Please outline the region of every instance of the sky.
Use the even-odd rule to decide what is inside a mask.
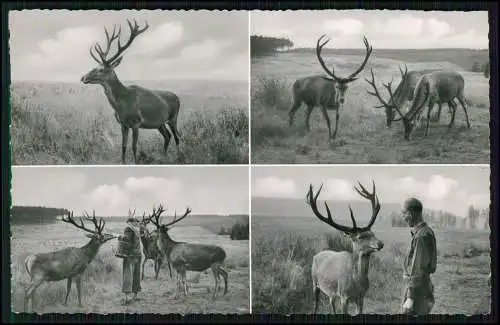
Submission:
[[[488,11],[463,12],[457,11],[421,11],[399,10],[301,10],[299,11],[274,11],[270,12],[256,11],[251,13],[251,34],[288,38],[293,42],[295,47],[315,47],[317,39],[323,34],[327,34],[331,40],[324,48],[364,48],[362,37],[366,36],[373,48],[386,49],[456,48],[487,49],[489,45],[488,32],[489,34]]]
[[[488,207],[490,200],[490,172],[489,165],[477,166],[458,165],[454,166],[445,165],[413,166],[327,166],[311,166],[260,166],[252,168],[252,196],[304,199],[311,182],[316,191],[323,182],[320,200],[365,200],[354,191],[353,187],[359,180],[367,190],[372,191],[372,179],[375,183],[377,192],[381,203],[403,203],[406,198],[413,196],[421,200],[425,208],[445,211],[459,215],[464,215],[470,205],[481,207]]]
[[[121,63],[116,70],[119,78],[126,80],[199,79],[208,80],[230,80],[247,81],[249,76],[248,33],[248,16],[245,12],[187,11],[135,10],[106,11],[92,10],[73,11],[67,10],[24,10],[9,12],[10,51],[11,77],[13,81],[53,81],[78,82],[83,75],[98,64],[90,57],[89,50],[96,42],[105,43],[104,26],[111,34],[114,24],[122,25],[122,45],[127,40],[129,30],[126,19],[136,19],[141,28],[147,20],[150,27],[144,33],[137,37],[124,55]],[[115,44],[110,53],[116,50]]]
[[[69,209],[79,213],[95,211],[96,215],[105,216],[127,216],[129,209],[136,210],[137,215],[150,211],[154,205],[163,204],[168,213],[183,213],[188,206],[192,209],[192,214],[249,214],[249,197],[248,168],[244,166],[233,166],[215,167],[206,166],[172,167],[133,167],[102,166],[98,167],[12,167],[12,205],[42,206]]]

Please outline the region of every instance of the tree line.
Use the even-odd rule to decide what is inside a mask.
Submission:
[[[257,35],[251,35],[250,41],[251,57],[255,57],[262,56],[271,55],[275,54],[278,50],[287,49],[293,47],[293,43],[290,39],[286,38],[279,38]]]
[[[450,228],[473,229],[480,229],[479,223],[481,215],[482,215],[488,218],[489,214],[489,208],[483,209],[477,208],[471,205],[468,210],[467,214],[465,218],[458,217],[458,216],[448,212],[441,211],[423,210],[423,219],[431,226],[439,228]],[[392,227],[408,227],[407,223],[404,221],[398,213],[394,212],[390,215]],[[484,224],[484,229],[488,229],[490,223],[486,222]]]
[[[232,241],[233,240],[248,240],[249,238],[249,220],[250,219],[246,218],[245,219],[239,220],[233,225],[229,228],[225,229],[222,225],[220,230],[218,234],[221,235],[229,235]]]
[[[481,72],[487,78],[489,78],[490,74],[490,63],[489,61],[485,63],[482,64],[476,61],[474,61],[474,62],[471,69],[472,72]]]
[[[12,224],[25,224],[46,223],[55,222],[57,217],[69,213],[69,210],[61,208],[55,208],[40,206],[12,206],[10,212],[10,219]]]

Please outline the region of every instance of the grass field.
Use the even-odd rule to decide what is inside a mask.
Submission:
[[[100,87],[91,85],[14,82],[11,86],[11,109],[12,122],[11,129],[12,165],[77,164],[121,164],[121,134],[120,127],[114,116],[114,112]],[[178,94],[181,102],[178,125],[181,136],[181,160],[177,159],[175,143],[172,138],[167,153],[163,152],[163,138],[157,130],[139,130],[138,153],[140,164],[248,164],[248,85],[244,82],[184,81],[146,82],[142,81],[134,83],[153,89],[169,90]],[[130,134],[127,150],[127,163],[133,163]]]
[[[374,51],[359,79],[349,84],[343,109],[340,113],[339,128],[336,139],[328,142],[328,129],[319,108],[314,109],[311,116],[311,132],[307,132],[305,126],[305,104],[296,113],[294,124],[290,127],[288,123],[288,113],[293,104],[292,93],[293,82],[300,77],[324,73],[312,51],[308,53],[284,53],[264,58],[252,59],[251,73],[252,77],[251,105],[252,163],[272,163],[278,164],[331,163],[489,163],[490,150],[489,145],[489,124],[490,120],[489,81],[480,73],[469,72],[454,64],[444,61],[450,54],[443,53],[443,61],[437,62],[407,61],[402,52],[399,59],[393,58],[389,59],[378,56]],[[415,130],[409,143],[404,140],[402,122],[394,122],[391,130],[385,127],[385,110],[374,108],[379,104],[378,100],[367,93],[371,86],[363,79],[370,76],[370,68],[373,68],[377,84],[382,94],[386,94],[380,82],[388,82],[394,77],[393,89],[401,79],[398,66],[406,63],[409,71],[415,69],[454,68],[465,77],[465,93],[469,103],[468,111],[471,129],[466,128],[465,117],[462,108],[457,109],[454,127],[449,132],[447,127],[450,117],[446,103],[443,107],[440,121],[431,125],[430,135],[425,138],[423,129]],[[334,65],[336,74],[346,76],[354,71],[362,61],[362,55],[353,55],[323,54],[328,66]],[[333,132],[335,120],[335,111],[329,112]]]
[[[203,273],[191,272],[187,273],[190,295],[186,298],[182,296],[176,300],[173,296],[176,288],[175,277],[171,279],[168,274],[168,270],[165,265],[160,272],[158,280],[154,279],[153,260],[148,260],[145,269],[145,277],[141,284],[140,300],[128,306],[122,306],[120,302],[121,298],[122,260],[114,256],[117,242],[113,240],[103,245],[96,257],[85,271],[82,282],[82,300],[83,308],[78,308],[76,288],[72,288],[67,307],[63,306],[66,289],[66,280],[43,284],[36,292],[38,308],[37,312],[44,313],[178,313],[248,313],[250,309],[249,256],[249,240],[233,241],[227,236],[220,236],[207,229],[204,225],[214,224],[210,227],[219,230],[221,218],[215,217],[210,223],[205,216],[200,222],[203,226],[195,225],[177,226],[171,230],[172,237],[177,240],[196,243],[215,244],[225,249],[227,256],[225,264],[229,274],[228,292],[225,296],[219,295],[216,300],[212,300],[210,290],[214,289],[214,281],[210,270]],[[28,254],[53,251],[67,246],[83,246],[88,240],[81,232],[69,225],[61,222],[53,224],[32,226],[12,226],[11,250],[12,294],[11,304],[13,312],[23,312],[24,289],[29,282],[29,277],[25,269],[23,261]],[[124,227],[124,221],[108,221],[106,227],[109,231],[122,232]],[[196,217],[189,220],[194,224]]]
[[[343,247],[347,247],[344,237],[334,230],[308,217],[300,218],[264,217],[252,216],[252,313],[279,313],[283,314],[304,313],[312,313],[314,305],[313,290],[310,270],[313,256],[321,250],[326,249],[338,250]],[[490,301],[491,291],[487,283],[487,278],[490,271],[490,255],[489,232],[452,229],[435,229],[438,252],[438,263],[436,273],[431,276],[435,291],[435,303],[432,314],[470,314],[490,313]],[[411,239],[410,231],[405,228],[391,228],[381,229],[373,227],[374,234],[384,243],[384,248],[371,256],[369,275],[370,286],[365,298],[364,314],[399,314],[403,290],[402,281],[402,260]],[[331,308],[325,295],[321,295],[319,313],[331,313]],[[355,309],[352,305],[348,312],[353,313]]]

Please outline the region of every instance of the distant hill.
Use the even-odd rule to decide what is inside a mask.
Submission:
[[[37,206],[12,206],[11,208],[10,219],[12,224],[40,224],[56,222],[57,218],[62,216],[69,212],[67,209],[60,208],[56,208]]]
[[[412,62],[425,62],[446,61],[455,64],[468,71],[470,71],[475,61],[482,65],[489,61],[489,50],[461,49],[445,48],[447,49],[378,49],[374,48],[372,54],[372,55],[377,57]],[[330,54],[347,55],[352,55],[365,56],[365,49],[324,49],[322,52],[326,55]],[[287,51],[289,53],[314,53],[315,49],[309,48],[298,48]]]

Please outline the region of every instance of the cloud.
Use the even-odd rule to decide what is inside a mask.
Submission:
[[[420,35],[424,27],[424,23],[423,19],[416,17],[409,13],[404,13],[396,17],[387,19],[387,20],[381,23],[376,25],[378,33],[379,32],[390,34],[416,35]]]
[[[328,179],[324,187],[325,191],[324,197],[333,199],[338,200],[351,200],[357,198],[357,194],[354,189],[353,185],[350,181],[343,179]]]
[[[208,38],[199,43],[187,46],[181,50],[181,57],[185,60],[189,61],[194,60],[203,60],[214,57],[222,51],[232,43],[226,40],[219,40]]]
[[[432,35],[437,38],[439,38],[452,32],[453,30],[451,26],[447,23],[443,21],[440,21],[434,18],[431,18],[426,20],[426,29],[428,29],[431,35]]]
[[[149,30],[136,39],[130,48],[129,55],[140,54],[146,54],[150,56],[153,56],[165,49],[180,42],[184,34],[184,28],[181,22],[169,22],[160,25],[149,32]]]
[[[264,178],[259,178],[255,180],[255,185],[253,189],[254,195],[257,196],[283,197],[288,197],[292,196],[296,194],[296,187],[295,183],[291,180],[287,180],[274,177],[268,177]]]
[[[364,26],[362,22],[358,20],[350,18],[337,19],[339,20],[331,19],[325,20],[323,24],[323,29],[326,31],[340,31],[344,35],[351,35],[360,34],[362,31]]]
[[[122,210],[129,207],[131,196],[119,186],[115,184],[116,185],[101,185],[99,186],[89,193],[88,198],[89,204],[91,205],[92,209],[97,210],[99,215],[114,215],[118,211]]]
[[[440,175],[433,175],[429,184],[428,185],[428,194],[431,199],[437,200],[441,200],[445,198],[449,194],[451,190],[458,187],[458,182],[452,179],[444,177]]]

